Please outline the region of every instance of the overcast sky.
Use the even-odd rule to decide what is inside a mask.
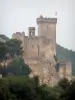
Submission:
[[[75,4],[75,1],[73,0],[0,0],[0,34],[4,34],[8,36],[9,37],[11,37],[13,32],[20,31],[25,31],[26,35],[28,34],[28,27],[31,26],[35,26],[37,30],[36,18],[40,16],[41,14],[45,17],[55,17],[55,12],[57,12],[58,23],[57,24],[57,38],[56,36],[57,43],[61,44],[60,45],[65,47],[69,49],[75,50],[75,46],[74,41],[75,43],[75,11],[74,13],[75,6],[74,8]],[[37,31],[36,32],[37,35]]]

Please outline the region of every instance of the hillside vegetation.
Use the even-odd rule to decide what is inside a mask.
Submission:
[[[75,100],[75,80],[71,81],[66,80],[68,79],[64,79],[60,81],[59,81],[57,85],[53,87],[51,87],[45,84],[41,84],[40,85],[39,80],[37,76],[33,78],[23,77],[19,76],[21,77],[15,76],[17,77],[12,76],[14,77],[8,77],[0,79],[0,100]]]
[[[72,63],[72,70],[74,76],[75,74],[75,52],[71,50],[65,49],[67,48],[61,47],[61,46],[57,44],[57,48],[56,46],[57,52],[57,57],[59,61],[71,61]]]
[[[8,37],[2,34],[0,34],[0,38],[5,39],[3,40],[8,41],[10,39]]]

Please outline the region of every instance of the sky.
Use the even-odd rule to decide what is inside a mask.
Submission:
[[[13,33],[17,32],[21,31],[19,32],[25,31],[26,35],[28,34],[28,27],[32,26],[36,27],[36,36],[37,34],[37,27],[36,18],[40,16],[41,14],[45,17],[57,17],[57,22],[56,35],[56,39],[57,43],[66,48],[71,49],[75,51],[75,47],[74,43],[75,37],[75,10],[74,12],[75,6],[74,8],[75,4],[75,1],[73,0],[0,0],[0,34],[4,34],[11,38]],[[57,16],[55,16],[55,12],[57,12]]]

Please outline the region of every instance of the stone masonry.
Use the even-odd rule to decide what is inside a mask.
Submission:
[[[56,67],[55,67],[57,62],[55,61],[54,56],[56,56],[56,30],[57,18],[45,18],[41,15],[40,17],[36,19],[38,27],[38,36],[35,36],[35,27],[30,27],[28,28],[29,32],[28,31],[28,36],[25,36],[25,32],[17,32],[12,35],[13,40],[14,39],[18,39],[22,41],[23,50],[24,52],[23,57],[25,61],[30,67],[32,70],[32,74],[31,72],[30,77],[32,77],[38,75],[40,80],[40,83],[44,83],[53,85],[57,83],[58,82],[60,78],[65,77],[69,78],[70,79],[71,79],[72,71],[72,67],[70,62],[66,63],[65,62],[58,64],[60,65],[59,70],[60,71],[56,71]]]

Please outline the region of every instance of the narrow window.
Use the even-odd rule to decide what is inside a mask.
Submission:
[[[32,48],[34,48],[34,45],[32,45]]]

